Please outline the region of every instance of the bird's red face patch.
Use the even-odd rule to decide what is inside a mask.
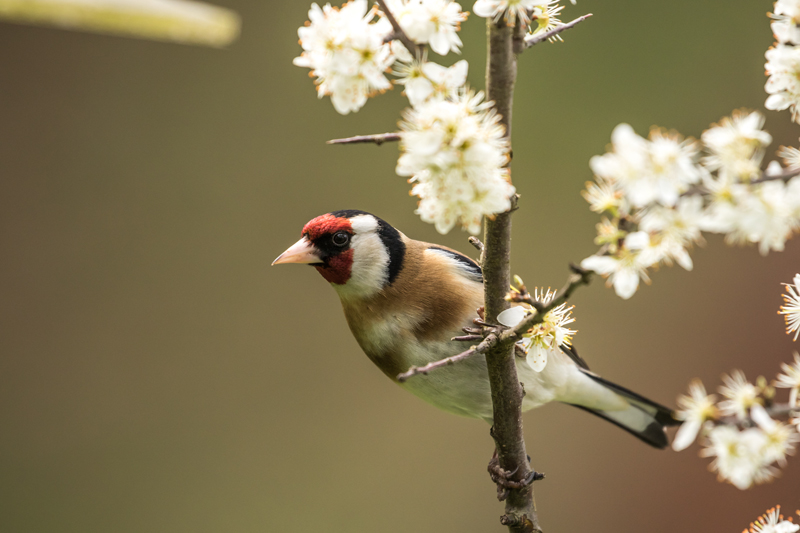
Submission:
[[[344,231],[352,236],[353,230],[352,225],[347,218],[335,216],[331,214],[326,214],[317,217],[308,222],[301,233],[309,239],[319,253],[322,263],[314,265],[326,281],[335,284],[344,285],[351,277],[354,252],[352,248],[346,247],[336,247],[330,238],[337,233]]]
[[[353,261],[353,250],[349,249],[329,259],[326,266],[315,266],[325,280],[331,283],[343,285],[347,283],[351,276],[351,269]]]
[[[308,222],[303,228],[302,234],[307,236],[312,242],[318,238],[326,234],[331,234],[343,230],[352,233],[352,226],[349,220],[345,218],[337,217],[331,214],[326,214],[317,217]]]

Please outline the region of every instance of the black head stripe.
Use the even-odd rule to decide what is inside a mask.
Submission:
[[[378,223],[378,234],[385,247],[389,255],[388,274],[388,279],[387,284],[393,283],[402,269],[406,248],[401,236],[399,232],[392,226],[380,218],[367,212],[359,210],[341,210],[332,212],[330,214],[337,217],[350,218],[357,216],[364,215],[372,216]]]

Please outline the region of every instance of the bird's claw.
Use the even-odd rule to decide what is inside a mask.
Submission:
[[[473,319],[473,324],[480,326],[481,326],[494,329],[499,329],[502,327],[501,326],[494,324],[489,323],[480,318],[477,318]]]
[[[519,470],[519,466],[512,471],[504,470],[500,465],[496,450],[487,468],[492,481],[497,485],[497,496],[499,501],[504,501],[508,496],[510,490],[520,490],[530,485],[535,481],[545,479],[545,474],[531,470],[525,478],[517,481],[509,479]]]

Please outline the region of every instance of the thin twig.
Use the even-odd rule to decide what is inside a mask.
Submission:
[[[418,46],[409,38],[387,6],[385,0],[376,0],[381,10],[384,14],[394,30],[395,38],[403,44],[412,56],[416,55],[418,52]]]
[[[771,418],[787,420],[795,413],[800,413],[800,406],[792,406],[788,404],[775,404],[764,408]],[[750,417],[743,419],[733,416],[718,417],[714,420],[720,424],[736,426],[744,428],[749,427],[753,427],[757,425],[755,421]]]
[[[794,177],[800,175],[800,168],[789,168],[778,174],[770,175],[763,173],[761,177],[757,179],[748,182],[753,185],[765,182],[778,180],[787,181]]]
[[[581,22],[592,16],[592,14],[586,14],[568,23],[563,24],[543,33],[530,36],[525,39],[526,48],[529,48],[546,40],[562,32],[575,26]]]
[[[335,139],[327,141],[327,144],[348,144],[369,143],[373,143],[377,145],[381,145],[385,142],[401,141],[401,134],[396,132],[388,133],[358,136],[346,138]]]
[[[480,344],[461,353],[426,365],[421,367],[413,366],[407,371],[397,376],[397,380],[402,383],[414,376],[421,374],[427,375],[431,371],[446,366],[450,365],[468,358],[480,353],[484,353],[497,343],[498,337],[494,334],[489,334]]]
[[[764,171],[759,178],[746,182],[739,182],[744,185],[755,185],[767,182],[780,180],[785,182],[799,175],[800,175],[800,167],[786,169],[777,174],[767,174]],[[687,190],[687,191],[681,194],[682,197],[695,195],[706,194],[709,192],[703,185],[695,185]]]

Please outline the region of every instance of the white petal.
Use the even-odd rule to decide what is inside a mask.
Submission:
[[[593,255],[582,260],[581,264],[581,268],[588,270],[590,270],[602,275],[608,274],[615,271],[618,265],[618,261],[612,257],[606,256],[599,256]]]
[[[512,307],[501,312],[497,317],[499,323],[508,327],[513,327],[520,323],[528,313],[524,308],[520,306]]]
[[[630,269],[623,269],[615,274],[613,285],[617,295],[624,299],[628,299],[633,296],[638,288],[639,282],[639,277],[637,273]]]
[[[650,240],[649,233],[642,231],[636,231],[638,232],[631,233],[626,236],[624,242],[625,247],[631,250],[640,250],[645,248],[649,246]]]
[[[693,262],[689,254],[683,247],[675,251],[675,258],[679,265],[685,269],[685,270],[690,271],[693,269]]]
[[[761,429],[768,432],[774,430],[775,426],[775,422],[774,421],[760,404],[755,404],[751,407],[750,414],[751,418],[756,422]]]
[[[696,438],[702,425],[701,421],[698,419],[691,419],[684,422],[679,429],[672,444],[673,451],[682,451],[691,445]]]
[[[443,56],[447,54],[450,50],[450,44],[449,40],[446,35],[440,32],[432,34],[429,40],[429,43],[432,49],[438,54]]]
[[[537,345],[532,348],[529,353],[527,357],[527,361],[533,370],[537,372],[541,372],[545,367],[547,363],[547,350],[542,347]]]
[[[477,15],[481,17],[489,17],[493,16],[496,3],[489,0],[477,0],[473,7],[473,12]]]

